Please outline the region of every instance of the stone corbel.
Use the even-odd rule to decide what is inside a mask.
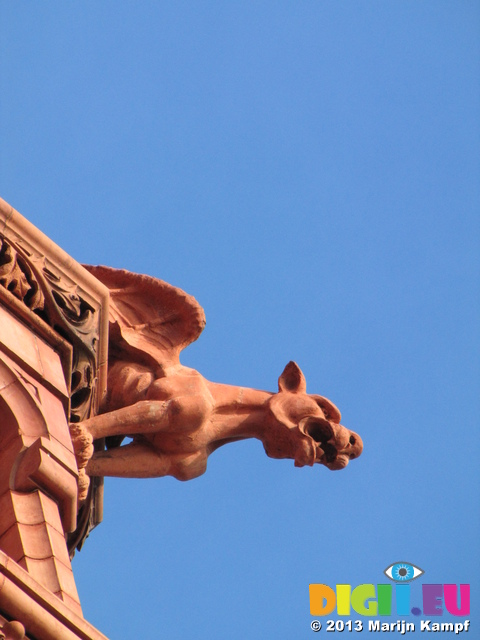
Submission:
[[[0,198],[0,312],[6,310],[38,337],[38,344],[45,342],[58,353],[61,359],[66,388],[63,397],[66,417],[67,449],[71,444],[68,427],[96,415],[106,392],[109,294],[106,287],[8,204]],[[103,478],[89,479],[81,468],[78,478],[77,528],[73,527],[73,514],[71,485],[72,467],[43,443],[30,451],[22,453],[22,464],[30,471],[30,476],[16,478],[15,487],[40,487],[50,495],[58,495],[47,475],[60,474],[68,486],[68,492],[60,492],[59,500],[65,531],[69,533],[69,549],[73,555],[75,547],[80,547],[91,529],[102,520],[103,490]],[[57,391],[49,386],[49,357],[45,359],[47,367],[42,369],[33,357],[22,359],[22,369],[58,396]],[[44,477],[43,470],[50,466],[48,456],[61,462],[55,473],[52,467]],[[16,360],[16,344],[8,345],[4,353]],[[48,422],[49,434],[57,438],[58,433],[54,434],[55,420]],[[9,333],[0,320],[0,338]],[[97,441],[96,448],[103,448],[103,443]]]
[[[15,491],[29,491],[38,488],[51,497],[58,505],[63,526],[66,533],[74,531],[76,527],[77,501],[77,473],[75,460],[73,453],[67,463],[67,452],[53,441],[46,438],[41,437],[21,453],[17,460],[11,479],[10,488]]]
[[[0,199],[0,640],[24,637],[10,620],[20,620],[29,635],[44,640],[104,637],[85,625],[71,566],[67,537],[72,551],[102,518],[102,479],[93,479],[89,491],[85,472],[80,480],[69,426],[96,414],[106,391],[109,292],[94,277],[5,202]],[[83,498],[78,500],[80,484]],[[42,603],[37,596],[43,592]]]

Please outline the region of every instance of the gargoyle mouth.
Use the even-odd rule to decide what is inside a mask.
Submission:
[[[325,453],[325,455],[319,460],[331,470],[337,470],[345,468],[349,462],[350,458],[347,454],[343,453],[339,453],[332,445],[325,445],[329,449]]]
[[[360,437],[355,433],[349,431],[340,425],[338,426],[346,432],[349,441],[342,447],[341,446],[337,449],[328,442],[325,446],[326,448],[324,457],[319,460],[331,470],[337,470],[345,468],[350,460],[357,458],[361,455],[363,448],[363,443]]]
[[[334,430],[328,421],[318,418],[304,418],[299,424],[299,428],[302,433],[309,436],[317,443],[321,445],[326,444],[327,442],[335,437]]]
[[[330,423],[325,419],[308,417],[304,419],[299,423],[298,427],[301,433],[310,438],[313,446],[312,451],[312,461],[308,464],[313,464],[317,462],[324,464],[333,464],[337,457],[337,448],[331,443],[335,441],[335,433]]]
[[[359,456],[363,447],[360,438],[341,425],[333,425],[326,420],[315,417],[309,417],[302,420],[299,424],[299,430],[305,435],[309,436],[315,443],[315,462],[323,464],[331,470],[337,470],[345,468],[350,460]]]

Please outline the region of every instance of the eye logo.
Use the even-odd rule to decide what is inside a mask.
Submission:
[[[409,582],[419,577],[424,574],[424,571],[418,567],[408,562],[396,562],[389,566],[384,571],[385,575],[390,579],[398,583]]]

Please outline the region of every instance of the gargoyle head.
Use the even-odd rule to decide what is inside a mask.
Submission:
[[[279,379],[279,392],[269,400],[269,409],[268,424],[263,442],[267,456],[274,458],[293,458],[296,466],[312,465],[318,462],[332,470],[343,469],[350,460],[359,456],[363,448],[362,440],[357,434],[340,425],[341,416],[339,410],[327,399],[318,395],[307,394],[305,377],[296,363],[289,361]]]

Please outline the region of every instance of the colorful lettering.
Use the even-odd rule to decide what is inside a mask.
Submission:
[[[318,616],[328,615],[335,609],[336,599],[335,593],[329,586],[322,584],[309,584],[310,600],[310,609],[311,615]]]
[[[445,607],[450,614],[458,616],[465,616],[470,614],[470,584],[460,584],[460,607],[457,606],[457,585],[453,584],[444,584],[444,595]]]

